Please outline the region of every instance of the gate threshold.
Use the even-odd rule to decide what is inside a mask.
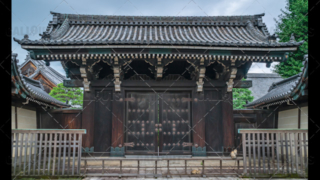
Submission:
[[[141,159],[139,158],[144,159],[159,159],[168,158],[173,159],[188,158],[192,158],[192,155],[163,155],[159,156],[149,155],[125,155],[125,158],[132,159],[130,158],[134,159],[138,158]]]

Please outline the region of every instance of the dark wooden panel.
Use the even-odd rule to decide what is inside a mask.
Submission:
[[[204,116],[204,114],[208,113],[205,117],[205,139],[207,143],[206,148],[207,152],[211,151],[216,152],[222,152],[223,150],[223,136],[224,136],[223,132],[222,119],[223,121],[222,114],[222,104],[221,97],[220,92],[222,91],[212,90],[214,91],[205,90],[205,96],[204,100],[205,107],[205,111],[202,116]]]
[[[82,114],[82,128],[83,128],[87,130],[87,134],[84,134],[83,137],[83,147],[89,147],[89,148],[93,147],[94,129],[94,125],[95,99],[94,89],[92,87],[90,92],[88,92],[84,91],[83,111]]]
[[[159,99],[159,103],[161,108],[159,108],[161,116],[160,124],[162,125],[162,130],[160,133],[162,140],[160,146],[162,152],[168,152],[169,154],[179,152],[187,153],[187,152],[191,153],[191,147],[187,146],[186,148],[181,145],[185,142],[187,143],[191,142],[191,116],[191,97],[190,93],[178,92],[167,92],[159,96],[163,97]]]
[[[192,132],[193,142],[194,144],[198,144],[199,147],[204,147],[205,145],[206,137],[204,129],[205,129],[205,125],[206,121],[204,115],[207,111],[206,106],[207,105],[205,101],[203,101],[204,99],[204,93],[193,92],[192,113],[192,126],[194,130],[195,131],[190,131]]]
[[[225,94],[225,95],[222,102],[222,106],[223,124],[223,139],[224,149],[228,151],[231,151],[234,146],[234,128],[233,111],[233,107],[232,92],[229,92]]]
[[[81,80],[73,79],[71,80],[63,80],[63,85],[66,87],[83,87],[83,81]]]
[[[126,152],[156,152],[157,143],[157,133],[158,133],[155,129],[155,124],[158,124],[157,111],[157,107],[158,103],[156,95],[154,92],[147,93],[145,92],[141,93],[135,92],[128,92],[126,95],[126,111],[126,142],[128,143],[133,142],[134,146],[132,147],[126,147]]]
[[[245,129],[252,128],[257,128],[257,124],[255,123],[250,123],[246,122],[248,123],[235,123],[235,145],[238,151],[242,151],[242,141],[241,137],[242,139],[242,134],[238,133],[238,129],[240,129],[247,128]]]
[[[113,110],[112,121],[112,147],[117,147],[121,144],[122,146],[124,142],[124,125],[125,121],[124,114],[124,107],[125,109],[124,102],[123,91],[120,93],[115,93],[113,90],[112,112]]]
[[[98,100],[94,103],[96,103],[95,107],[94,132],[94,151],[97,152],[109,152],[110,150],[111,145],[112,125],[112,91],[100,91],[100,90],[95,92]],[[108,155],[110,154],[106,154],[104,155]]]

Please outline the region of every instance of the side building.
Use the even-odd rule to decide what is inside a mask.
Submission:
[[[17,65],[18,59],[16,58],[17,54],[13,53],[11,61],[11,91],[12,99],[11,97],[12,117],[12,129],[36,129],[40,128],[40,112],[45,112],[51,109],[64,108],[71,107],[68,105],[55,99],[48,94],[40,81],[34,80],[29,77],[22,75],[20,68],[19,69]]]
[[[269,88],[268,92],[260,98],[244,106],[248,108],[259,109],[273,109],[277,112],[276,115],[276,124],[277,128],[285,128],[304,129],[308,129],[308,57],[309,56],[305,55],[304,65],[302,72],[298,74],[277,82],[273,83]]]
[[[46,66],[44,61],[42,60],[38,61],[31,59],[29,53],[26,57],[25,61],[19,66],[19,69],[23,75],[32,79],[40,81],[45,91],[45,92],[50,93],[50,91],[60,83],[67,79],[66,77],[62,75],[51,67],[50,66]]]

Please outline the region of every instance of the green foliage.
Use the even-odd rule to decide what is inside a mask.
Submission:
[[[68,104],[73,105],[80,105],[82,108],[83,102],[83,90],[78,87],[71,87],[73,88],[63,86],[63,82],[59,84],[53,88],[49,94],[49,95],[62,102],[65,102],[65,104],[68,100]]]
[[[299,47],[297,51],[290,53],[287,62],[282,62],[277,65],[275,65],[274,72],[279,74],[282,78],[287,78],[297,74],[301,71],[303,56],[308,53],[308,15],[307,17],[308,11],[308,0],[288,0],[285,10],[281,9],[282,13],[279,17],[279,20],[275,19],[276,23],[276,27],[275,32],[280,38],[279,42],[286,42],[290,41],[291,34],[293,33],[296,41],[298,42],[304,40],[305,42]]]
[[[245,108],[242,106],[246,104],[246,101],[251,102],[255,98],[250,94],[252,93],[249,89],[245,88],[233,88],[233,109],[241,109]]]

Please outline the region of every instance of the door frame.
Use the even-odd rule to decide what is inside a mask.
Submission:
[[[123,93],[125,98],[128,92],[138,92],[136,93],[143,92],[151,92],[156,93],[152,90],[159,92],[159,93],[168,92],[177,92],[190,93],[190,98],[193,98],[193,94],[196,90],[196,86],[195,82],[192,81],[185,84],[186,86],[168,88],[168,84],[171,83],[171,84],[175,81],[165,81],[165,83],[159,83],[157,87],[150,87],[152,88],[147,87],[143,87],[127,86],[121,87],[121,93]],[[146,153],[145,151],[129,152],[128,152],[125,147],[125,154],[128,155],[144,155],[148,154],[153,155],[157,155],[158,153],[158,149],[156,145],[155,148],[154,152],[150,152]],[[127,114],[126,110],[127,106],[125,102],[124,104],[124,109],[123,114],[125,125],[127,124],[126,119]],[[193,103],[190,103],[190,124],[192,128],[192,104]],[[123,130],[124,134],[123,133],[125,143],[127,140],[127,134],[125,130],[125,126],[123,126]],[[181,152],[171,152],[170,155],[177,155],[181,154]],[[190,137],[192,143],[193,141],[193,133],[190,132]],[[167,154],[160,151],[160,144],[159,146],[159,155],[163,154]],[[191,155],[192,153],[191,151],[187,153],[182,153],[185,155]],[[161,142],[161,135],[159,135],[159,145]],[[155,136],[156,141],[157,140],[157,136]],[[159,115],[159,120],[161,119]],[[160,108],[159,106],[159,110],[160,112]],[[160,87],[163,86],[165,87]]]

